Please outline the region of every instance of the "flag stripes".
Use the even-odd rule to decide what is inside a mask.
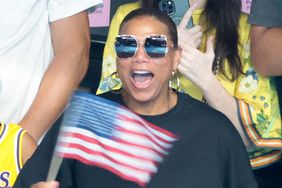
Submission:
[[[144,120],[136,114],[118,104],[96,96],[87,93],[77,92],[73,97],[69,106],[65,113],[56,148],[56,154],[62,157],[75,159],[89,165],[94,165],[108,170],[126,180],[135,182],[141,186],[145,186],[150,180],[152,175],[157,172],[157,167],[162,161],[165,156],[169,154],[168,150],[172,147],[172,143],[178,138],[168,131],[163,129]]]

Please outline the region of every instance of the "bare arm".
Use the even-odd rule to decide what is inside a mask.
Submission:
[[[238,115],[236,100],[232,95],[230,95],[216,78],[212,72],[211,69],[214,57],[213,42],[211,36],[207,41],[207,49],[205,54],[196,49],[186,44],[182,44],[182,57],[180,65],[178,66],[178,70],[188,79],[200,88],[207,101],[210,106],[226,115],[231,121],[239,133],[244,143],[247,148],[253,146],[250,140],[246,135],[244,129],[239,120]]]
[[[51,23],[51,32],[54,51],[55,56],[48,68],[41,83],[40,87],[31,107],[19,124],[28,131],[35,140],[38,140],[43,134],[53,123],[58,117],[63,110],[67,102],[70,95],[77,87],[87,71],[89,56],[90,39],[88,23],[88,17],[86,12],[82,12],[75,15]]]
[[[281,50],[282,52],[282,28],[269,28],[253,25],[251,27],[251,54],[252,62],[257,72],[265,76],[273,76],[282,75],[282,55]]]
[[[231,121],[237,130],[241,137],[244,143],[247,148],[251,148],[254,146],[248,136],[246,136],[244,128],[240,122],[238,116],[238,111],[237,107],[236,100],[233,96],[229,94],[221,84],[215,77],[215,76],[211,75],[209,79],[206,80],[205,86],[206,87],[202,88],[203,94],[205,97],[209,105],[210,106],[226,115]]]
[[[27,133],[26,134],[25,133],[23,137],[22,154],[23,154],[22,159],[24,165],[25,163],[32,155],[36,149],[37,147],[37,145],[33,138]]]

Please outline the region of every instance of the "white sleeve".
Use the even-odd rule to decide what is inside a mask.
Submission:
[[[75,14],[83,11],[87,9],[97,5],[101,5],[102,7],[102,0],[49,0],[48,3],[49,22],[55,21],[59,19],[71,16]]]

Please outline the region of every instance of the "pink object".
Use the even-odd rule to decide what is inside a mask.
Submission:
[[[242,12],[249,14],[250,12],[252,0],[241,0],[242,8]]]
[[[89,17],[89,26],[92,27],[107,27],[109,26],[110,16],[110,7],[111,1],[109,0],[103,0],[103,4],[102,6],[98,8],[93,12],[88,15]]]

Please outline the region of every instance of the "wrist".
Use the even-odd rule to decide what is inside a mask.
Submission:
[[[221,85],[215,76],[211,73],[212,74],[207,75],[204,77],[200,79],[199,78],[199,82],[198,86],[200,90],[201,90],[204,95],[209,93],[210,92],[214,90],[214,88],[218,86],[219,83]]]

